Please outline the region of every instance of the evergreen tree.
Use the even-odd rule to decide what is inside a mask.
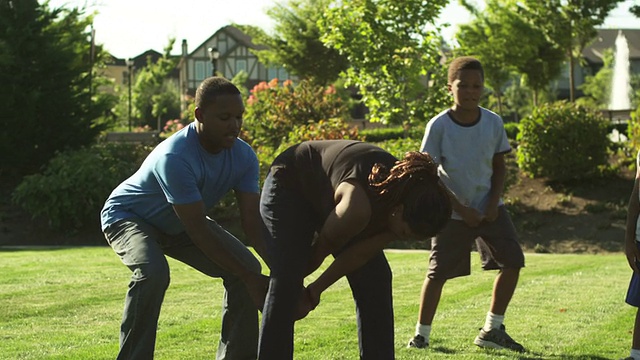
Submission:
[[[108,101],[91,99],[98,82],[92,71],[101,49],[92,47],[90,35],[91,16],[84,17],[81,9],[50,9],[47,3],[39,4],[37,0],[0,0],[0,84],[0,110],[0,133],[1,175],[23,175],[36,171],[59,151],[68,148],[78,148],[92,143],[106,125],[98,121],[109,107]]]

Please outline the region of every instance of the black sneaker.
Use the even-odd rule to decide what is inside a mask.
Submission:
[[[409,342],[407,347],[410,348],[415,348],[422,349],[426,348],[430,345],[422,335],[415,335]]]
[[[507,349],[518,352],[523,352],[525,351],[524,347],[520,344],[516,342],[506,333],[505,326],[501,325],[500,329],[492,329],[488,332],[481,328],[479,335],[475,339],[473,343],[480,347],[486,348],[503,349]]]

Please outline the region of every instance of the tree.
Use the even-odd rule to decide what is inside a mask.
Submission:
[[[580,105],[588,106],[595,109],[605,109],[609,108],[611,94],[613,73],[614,53],[612,49],[607,49],[603,54],[603,66],[596,74],[586,77],[584,82],[579,88],[583,90],[584,96],[576,100],[576,103]]]
[[[456,35],[456,39],[460,45],[459,53],[476,56],[482,63],[486,85],[492,89],[497,100],[499,113],[503,115],[502,100],[503,90],[510,78],[510,74],[515,68],[515,64],[527,51],[527,42],[518,41],[526,32],[516,28],[518,24],[516,14],[503,4],[498,4],[496,0],[489,0],[486,5],[487,11],[483,12],[466,1],[462,0],[461,4],[475,17],[469,24],[461,25]],[[509,45],[517,42],[523,45],[516,48]]]
[[[261,62],[268,64],[282,65],[291,73],[303,79],[308,79],[319,85],[324,86],[333,83],[348,66],[346,56],[342,55],[335,49],[328,47],[320,40],[321,34],[317,23],[332,0],[289,0],[289,3],[279,3],[266,12],[275,21],[274,32],[270,35],[255,27],[241,27],[252,36],[252,41],[258,45],[265,45],[266,49],[253,51],[259,58]]]
[[[170,52],[175,42],[175,38],[170,38],[167,46],[165,47],[163,56],[153,64],[149,59],[147,65],[136,73],[135,80],[132,91],[132,105],[135,117],[140,119],[138,125],[156,128],[167,120],[180,118],[180,95],[178,87],[174,84],[169,83],[173,81],[169,77],[170,73],[174,70],[177,65],[177,59],[170,56]]]
[[[339,1],[327,9],[318,23],[324,43],[347,57],[350,67],[345,73],[347,86],[355,86],[363,97],[363,101],[370,111],[368,115],[371,121],[396,124],[422,122],[426,121],[427,114],[431,115],[449,104],[445,86],[446,72],[441,62],[442,57],[441,50],[442,42],[433,23],[449,0],[407,0],[400,3],[394,0],[352,0],[350,1]]]
[[[3,174],[19,176],[34,172],[61,150],[68,148],[78,148],[91,144],[107,125],[99,120],[112,104],[95,91],[100,78],[93,70],[104,54],[100,47],[92,47],[90,36],[91,16],[85,16],[82,9],[50,9],[47,3],[40,5],[37,0],[0,0],[0,84],[0,108],[3,112],[0,116],[0,149]]]
[[[640,4],[635,4],[629,8],[630,13],[631,13],[637,17],[639,17],[640,19]]]
[[[486,10],[482,11],[465,1],[460,1],[475,17],[470,24],[462,25],[456,36],[461,49],[457,52],[475,55],[482,61],[487,85],[492,89],[498,104],[499,113],[503,115],[503,105],[502,101],[503,91],[508,83],[513,80],[512,72],[516,72],[522,75],[524,81],[532,91],[534,105],[538,105],[538,94],[549,86],[549,83],[559,75],[564,59],[562,50],[548,41],[540,29],[534,27],[519,15],[516,1],[510,0],[488,0],[486,4]]]
[[[570,101],[573,102],[575,98],[575,82],[574,77],[575,59],[580,56],[585,47],[594,39],[597,34],[596,26],[602,25],[609,12],[624,0],[548,0],[544,1],[536,0],[524,0],[519,2],[521,15],[537,28],[541,29],[549,41],[565,51],[565,56],[569,59]]]

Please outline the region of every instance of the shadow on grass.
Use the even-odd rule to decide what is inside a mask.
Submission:
[[[44,251],[51,252],[49,251],[59,250],[72,249],[84,247],[84,248],[91,247],[89,248],[102,247],[109,247],[105,244],[104,246],[100,245],[84,246],[78,246],[68,245],[54,246],[56,245],[49,246],[45,245],[41,246],[6,246],[0,245],[0,253],[7,252],[32,251]]]
[[[526,352],[521,354],[516,354],[516,358],[520,360],[532,360],[551,359],[574,360],[611,360],[610,358],[594,355],[584,354],[586,355],[546,355],[541,353],[533,352]],[[440,346],[435,346],[431,348],[431,352],[432,351],[444,354],[453,355],[457,354],[456,350]],[[513,353],[506,350],[497,350],[487,349],[485,354],[491,354],[491,353],[507,355],[510,357],[514,355]]]

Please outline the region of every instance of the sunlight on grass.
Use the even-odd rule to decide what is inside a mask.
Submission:
[[[608,359],[626,356],[630,343],[634,309],[623,302],[630,273],[622,254],[580,255],[526,254],[527,266],[522,272],[519,285],[505,320],[509,333],[530,351],[523,355],[502,351],[484,351],[472,343],[488,309],[495,272],[481,272],[477,253],[472,256],[472,276],[452,280],[447,283],[434,321],[430,350],[406,349],[406,343],[413,333],[418,311],[420,291],[428,263],[428,251],[389,251],[387,255],[394,273],[394,298],[396,329],[396,359],[405,359]],[[109,248],[105,247],[45,249],[31,248],[21,249],[0,248],[0,355],[0,359],[113,359],[117,351],[119,325],[129,273]],[[223,288],[220,280],[209,278],[181,263],[170,259],[172,281],[167,293],[159,323],[156,358],[161,360],[213,358],[217,348]],[[320,306],[306,318],[296,324],[296,360],[359,359],[354,305],[347,282],[342,279],[323,294]]]

